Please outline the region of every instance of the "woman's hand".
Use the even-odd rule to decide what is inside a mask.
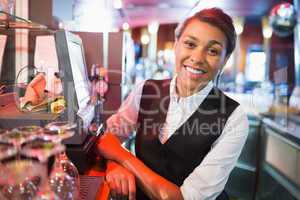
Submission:
[[[128,197],[129,200],[135,200],[136,186],[135,182],[135,178],[133,174],[125,168],[118,164],[112,161],[108,161],[107,165],[106,176],[106,180],[109,186],[112,197],[116,199],[125,199],[122,197]]]

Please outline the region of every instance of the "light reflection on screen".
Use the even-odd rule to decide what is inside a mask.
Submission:
[[[86,106],[89,100],[90,95],[89,84],[87,77],[85,66],[85,62],[83,56],[82,46],[76,42],[72,41],[73,42],[68,43],[69,47],[69,51],[70,59],[72,67],[72,71],[75,87],[76,94],[78,102],[79,109],[84,109]]]
[[[6,44],[7,38],[7,36],[5,35],[0,35],[0,73],[1,75],[2,65],[4,52]]]

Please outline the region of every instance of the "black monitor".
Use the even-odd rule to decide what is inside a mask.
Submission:
[[[94,117],[94,106],[90,105],[90,98],[91,86],[88,77],[87,69],[85,59],[83,46],[81,38],[77,35],[73,33],[63,30],[58,30],[55,35],[57,54],[58,57],[59,71],[63,84],[63,91],[65,99],[67,102],[67,111],[65,113],[67,120],[72,121],[80,121],[79,126],[79,130],[87,131],[89,125]]]

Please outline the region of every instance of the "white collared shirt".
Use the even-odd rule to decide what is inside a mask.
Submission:
[[[221,135],[219,137],[212,146],[210,151],[203,160],[185,180],[180,189],[185,200],[211,200],[216,198],[223,190],[228,179],[230,173],[234,167],[248,135],[248,120],[246,114],[239,105],[230,116],[227,121]],[[209,82],[205,87],[198,92],[188,97],[179,97],[176,93],[176,77],[174,77],[170,84],[170,102],[168,111],[166,117],[166,121],[159,136],[161,143],[165,143],[170,137],[191,115],[200,105],[213,87],[213,83]],[[138,116],[140,102],[145,81],[143,81],[133,90],[122,104],[117,113],[111,116],[107,121],[107,129],[119,137],[123,142],[135,130]]]
[[[171,79],[170,88],[170,102],[166,117],[166,120],[162,129],[162,131],[159,136],[161,143],[165,143],[175,132],[194,112],[200,105],[209,93],[213,87],[213,83],[209,82],[203,89],[196,93],[190,96],[186,97],[183,98],[178,96],[176,92],[176,78]]]

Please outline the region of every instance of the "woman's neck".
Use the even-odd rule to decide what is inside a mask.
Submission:
[[[206,83],[201,83],[197,85],[193,86],[195,87],[187,85],[181,82],[183,81],[179,80],[176,80],[176,93],[177,93],[179,97],[187,97],[192,95],[196,93],[202,89],[208,84]]]

